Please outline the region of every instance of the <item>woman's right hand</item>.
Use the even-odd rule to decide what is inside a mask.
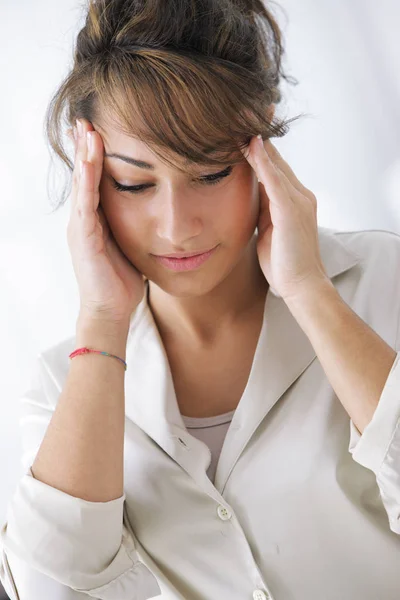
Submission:
[[[111,231],[100,203],[100,193],[99,188],[103,169],[104,149],[102,138],[89,121],[81,119],[82,135],[77,132],[77,138],[75,142],[75,161],[71,197],[71,211],[67,231],[67,238],[75,274],[78,282],[80,297],[80,317],[98,319],[113,323],[129,323],[130,317],[144,296],[144,280],[142,274],[132,265],[121,251]],[[92,148],[90,151],[87,144],[87,131],[92,131]],[[83,160],[83,172],[79,171]]]

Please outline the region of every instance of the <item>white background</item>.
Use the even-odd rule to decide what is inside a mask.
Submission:
[[[0,200],[0,365],[0,465],[1,473],[0,522],[5,521],[8,501],[22,473],[20,462],[19,399],[28,385],[30,370],[37,354],[46,348],[74,334],[79,298],[66,239],[69,204],[50,216],[51,204],[46,191],[51,159],[43,133],[44,114],[51,96],[67,73],[72,61],[72,42],[82,23],[82,3],[75,0],[42,0],[13,2],[0,0],[1,77]],[[291,117],[303,111],[312,115],[294,124],[285,139],[273,141],[300,179],[319,199],[319,225],[345,230],[383,229],[400,233],[400,44],[399,40],[400,4],[397,0],[285,0],[280,3],[287,13],[276,12],[286,39],[285,70],[300,81],[297,87],[283,85],[284,100],[277,110],[280,116]]]

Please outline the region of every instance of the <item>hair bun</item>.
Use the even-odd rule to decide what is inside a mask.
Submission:
[[[63,121],[72,126],[76,118],[83,118],[94,124],[111,123],[125,133],[143,141],[164,161],[178,168],[192,164],[224,167],[242,162],[243,156],[241,152],[252,136],[261,133],[264,139],[286,136],[289,123],[297,119],[278,119],[271,107],[281,101],[280,85],[282,78],[291,83],[297,83],[283,72],[282,65],[284,46],[278,22],[266,2],[261,0],[88,0],[84,26],[78,34],[75,49],[75,62],[71,71],[51,100],[46,117],[47,134],[52,148],[72,171],[73,166],[65,152],[61,141]],[[65,121],[62,113],[67,112]]]

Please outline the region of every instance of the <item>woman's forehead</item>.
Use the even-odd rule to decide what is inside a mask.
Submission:
[[[96,124],[95,127],[103,138],[106,154],[110,155],[118,155],[146,162],[154,166],[154,168],[162,167],[166,163],[153,152],[150,146],[132,134],[128,134],[109,125],[101,124],[103,125]],[[201,170],[206,167],[210,168],[210,164],[197,162],[195,163],[180,156],[175,153],[166,151],[168,158],[178,169],[190,172]],[[213,150],[206,153],[216,159],[217,158],[218,150]]]

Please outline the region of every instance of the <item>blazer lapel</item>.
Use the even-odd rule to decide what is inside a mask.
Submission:
[[[184,424],[178,406],[166,352],[148,304],[148,282],[146,282],[146,295],[132,318],[127,346],[127,369],[125,382],[126,416],[132,420],[183,468],[212,496],[216,490],[222,494],[230,473],[252,435],[260,423],[285,392],[307,368],[316,357],[313,347],[280,296],[270,288],[266,298],[263,323],[248,382],[227,433],[219,459],[214,486],[205,474],[212,458],[208,447],[189,433]],[[350,250],[328,229],[319,227],[319,238],[321,255],[327,274],[331,279],[348,270],[360,262],[360,257]]]

